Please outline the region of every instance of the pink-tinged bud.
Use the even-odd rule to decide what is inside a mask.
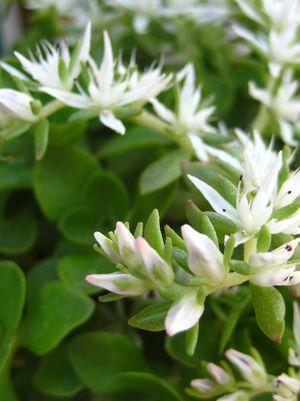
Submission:
[[[171,283],[174,279],[174,273],[172,269],[161,257],[148,243],[143,237],[138,237],[135,242],[137,252],[141,261],[143,267],[144,267],[146,275],[155,283],[159,285],[163,285]]]
[[[228,373],[221,367],[213,363],[209,363],[207,366],[207,370],[208,370],[210,374],[218,384],[223,385],[230,383],[232,380],[232,379]]]
[[[209,394],[213,394],[215,392],[216,388],[215,384],[212,380],[208,379],[195,379],[191,381],[191,387],[192,387],[198,391],[199,393],[206,394],[209,396]]]
[[[219,400],[216,401],[249,401],[249,397],[246,392],[240,391],[236,391],[238,392],[233,392],[235,393],[225,395],[217,399]]]
[[[95,286],[100,287],[117,294],[124,295],[129,295],[133,296],[140,295],[144,293],[148,290],[144,283],[140,280],[128,274],[125,274],[116,272],[109,274],[93,274],[86,276],[86,281]]]
[[[233,349],[229,349],[225,354],[232,364],[236,366],[239,370],[244,379],[251,383],[254,388],[258,388],[267,381],[267,375],[265,370],[263,366],[258,363],[255,359],[248,355],[240,352]]]
[[[223,255],[214,243],[209,237],[198,232],[188,225],[183,225],[181,231],[182,231],[182,235],[188,249],[188,265],[190,270],[197,276],[204,276],[210,279],[213,283],[218,284],[224,281],[226,274],[226,270],[223,264]]]
[[[279,401],[283,400],[286,401],[295,401],[299,398],[296,397],[300,394],[300,380],[294,377],[291,377],[285,374],[281,374],[281,375],[274,379],[273,385],[275,394],[273,397],[274,400]]]
[[[117,249],[116,245],[113,241],[106,237],[100,232],[96,232],[95,231],[94,236],[97,242],[107,257],[112,263],[116,264],[120,262],[120,256]]]
[[[120,222],[117,222],[115,232],[117,239],[118,244],[119,252],[123,261],[126,266],[131,267],[135,267],[139,264],[139,260],[136,254],[135,243],[135,239],[134,237],[124,223]]]
[[[204,305],[199,303],[197,291],[192,290],[181,298],[173,303],[171,307],[168,312],[165,323],[166,330],[168,335],[172,336],[180,332],[188,330],[196,324],[202,315],[204,311]]]

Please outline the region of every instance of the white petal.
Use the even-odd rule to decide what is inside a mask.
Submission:
[[[40,90],[55,98],[59,100],[63,103],[71,107],[73,107],[79,109],[85,109],[89,107],[90,106],[88,98],[85,96],[66,91],[53,88],[49,87],[41,87]]]
[[[243,172],[243,168],[239,160],[238,159],[227,152],[223,150],[210,146],[205,144],[204,146],[206,151],[211,155],[212,155],[222,161],[230,165],[242,173]]]
[[[248,398],[247,394],[241,391],[240,391],[229,394],[228,394],[217,399],[217,401],[247,401],[248,399]]]
[[[254,254],[250,256],[249,264],[256,269],[267,267],[272,267],[284,264],[286,262],[292,257],[299,243],[300,239],[296,239],[284,244],[281,246],[270,252]]]
[[[202,194],[216,212],[225,216],[229,218],[238,225],[239,221],[235,208],[226,200],[213,188],[207,184],[203,181],[189,174],[188,177]]]
[[[294,301],[293,306],[294,310],[293,325],[293,330],[295,339],[300,351],[300,306],[298,302]]]
[[[189,138],[194,149],[195,153],[199,160],[203,161],[204,162],[208,162],[209,160],[209,158],[206,151],[205,145],[203,141],[198,135],[194,134],[188,134]]]
[[[225,269],[223,265],[223,255],[211,239],[205,235],[198,232],[188,225],[184,225],[181,230],[183,238],[186,244],[188,251],[188,265],[190,269],[195,275],[208,277],[213,283],[221,283],[225,278]]]
[[[86,281],[93,285],[100,287],[117,294],[124,295],[132,295],[130,296],[139,295],[145,293],[147,289],[142,281],[130,275],[116,272],[117,273],[105,274],[94,274],[86,276]]]
[[[118,243],[119,251],[123,259],[126,259],[126,254],[129,252],[135,253],[135,239],[134,237],[125,225],[121,222],[117,222],[116,224],[116,228],[115,232],[117,239]]]
[[[167,108],[160,102],[156,99],[152,99],[151,102],[155,111],[158,115],[160,117],[167,122],[171,124],[174,124],[175,120],[175,116],[173,112]]]
[[[289,286],[294,285],[300,282],[300,272],[295,272],[295,266],[286,267],[284,266],[281,268],[276,268],[263,272],[252,275],[249,280],[253,283],[258,286],[266,287],[279,286]]]
[[[250,6],[247,0],[236,0],[237,3],[245,15],[254,21],[262,25],[266,24],[265,23],[263,19],[260,15],[261,14],[257,13],[255,9]]]
[[[294,139],[295,129],[294,129],[292,124],[287,122],[283,120],[279,120],[280,130],[280,132],[283,142],[293,147],[298,145],[298,142]]]
[[[101,113],[99,116],[100,121],[107,127],[118,133],[122,135],[124,135],[126,131],[126,129],[124,125],[121,120],[117,119],[113,113],[111,112],[107,113]]]
[[[270,107],[272,103],[271,101],[271,97],[269,93],[267,91],[257,87],[254,82],[249,82],[249,94],[255,99],[261,102],[267,106],[268,107]]]
[[[165,323],[167,333],[170,337],[180,332],[188,330],[196,324],[200,318],[204,311],[204,305],[199,303],[197,297],[197,291],[191,291],[178,300],[179,301],[174,302],[168,312]]]
[[[24,81],[28,81],[28,77],[17,69],[6,63],[2,61],[0,61],[0,67],[12,76],[16,77],[21,80]]]

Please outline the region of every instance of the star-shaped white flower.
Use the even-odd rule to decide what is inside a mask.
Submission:
[[[70,90],[74,83],[75,78],[77,78],[81,70],[81,63],[86,62],[89,56],[91,35],[91,25],[89,22],[82,38],[80,47],[77,50],[76,54],[71,56],[67,46],[63,41],[57,48],[48,42],[43,42],[41,46],[37,48],[37,60],[31,53],[31,59],[28,59],[18,52],[15,53],[23,68],[36,81],[43,87],[45,86],[64,91]]]
[[[46,86],[42,88],[43,91],[72,107],[94,111],[104,125],[121,134],[125,134],[125,127],[122,121],[116,117],[115,112],[123,106],[133,105],[137,105],[141,106],[151,98],[156,96],[167,87],[171,79],[171,75],[161,74],[161,67],[153,68],[141,74],[133,73],[133,77],[129,71],[120,75],[120,69],[114,60],[112,48],[108,33],[104,31],[104,49],[103,58],[99,67],[91,57],[89,59],[89,82],[86,93],[80,86],[79,89],[80,93],[68,92]]]

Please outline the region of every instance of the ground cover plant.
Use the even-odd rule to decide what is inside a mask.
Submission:
[[[59,0],[26,0],[18,2],[3,1],[0,6],[2,31],[0,79],[0,401],[191,401],[197,399],[227,401],[297,401],[300,393],[300,179],[299,162],[300,116],[299,77],[300,55],[300,0]],[[18,24],[21,33],[11,46],[10,36]]]

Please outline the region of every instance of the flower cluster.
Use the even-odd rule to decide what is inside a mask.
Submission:
[[[251,350],[252,356],[245,354],[233,349],[225,351],[225,355],[238,371],[240,376],[245,380],[241,382],[237,381],[225,362],[222,367],[211,363],[207,364],[206,368],[210,378],[195,379],[191,381],[191,386],[188,391],[192,395],[198,398],[203,398],[218,397],[216,401],[249,401],[255,396],[260,394],[273,392],[273,401],[297,401],[300,391],[300,371],[297,372],[291,368],[288,373],[283,373],[276,377],[268,374],[261,357],[255,349]],[[294,309],[294,336],[296,345],[299,339],[299,306],[295,302]],[[299,362],[295,361],[294,356],[294,350],[290,348],[289,363],[299,368]]]
[[[284,142],[293,146],[297,144],[294,138],[295,132],[295,128],[299,123],[299,100],[296,94],[298,87],[297,81],[293,80],[293,68],[299,64],[300,60],[300,48],[298,42],[298,35],[300,26],[298,16],[300,9],[300,4],[299,0],[289,0],[285,1],[277,0],[263,0],[260,7],[254,1],[248,0],[236,0],[242,12],[259,26],[259,33],[253,33],[253,31],[238,24],[234,24],[234,30],[237,35],[245,40],[267,60],[270,72],[270,76],[265,89],[258,88],[255,83],[249,82],[249,91],[251,96],[262,103],[276,119],[279,131]],[[263,118],[257,123],[264,127],[269,119],[262,113],[260,117]]]

